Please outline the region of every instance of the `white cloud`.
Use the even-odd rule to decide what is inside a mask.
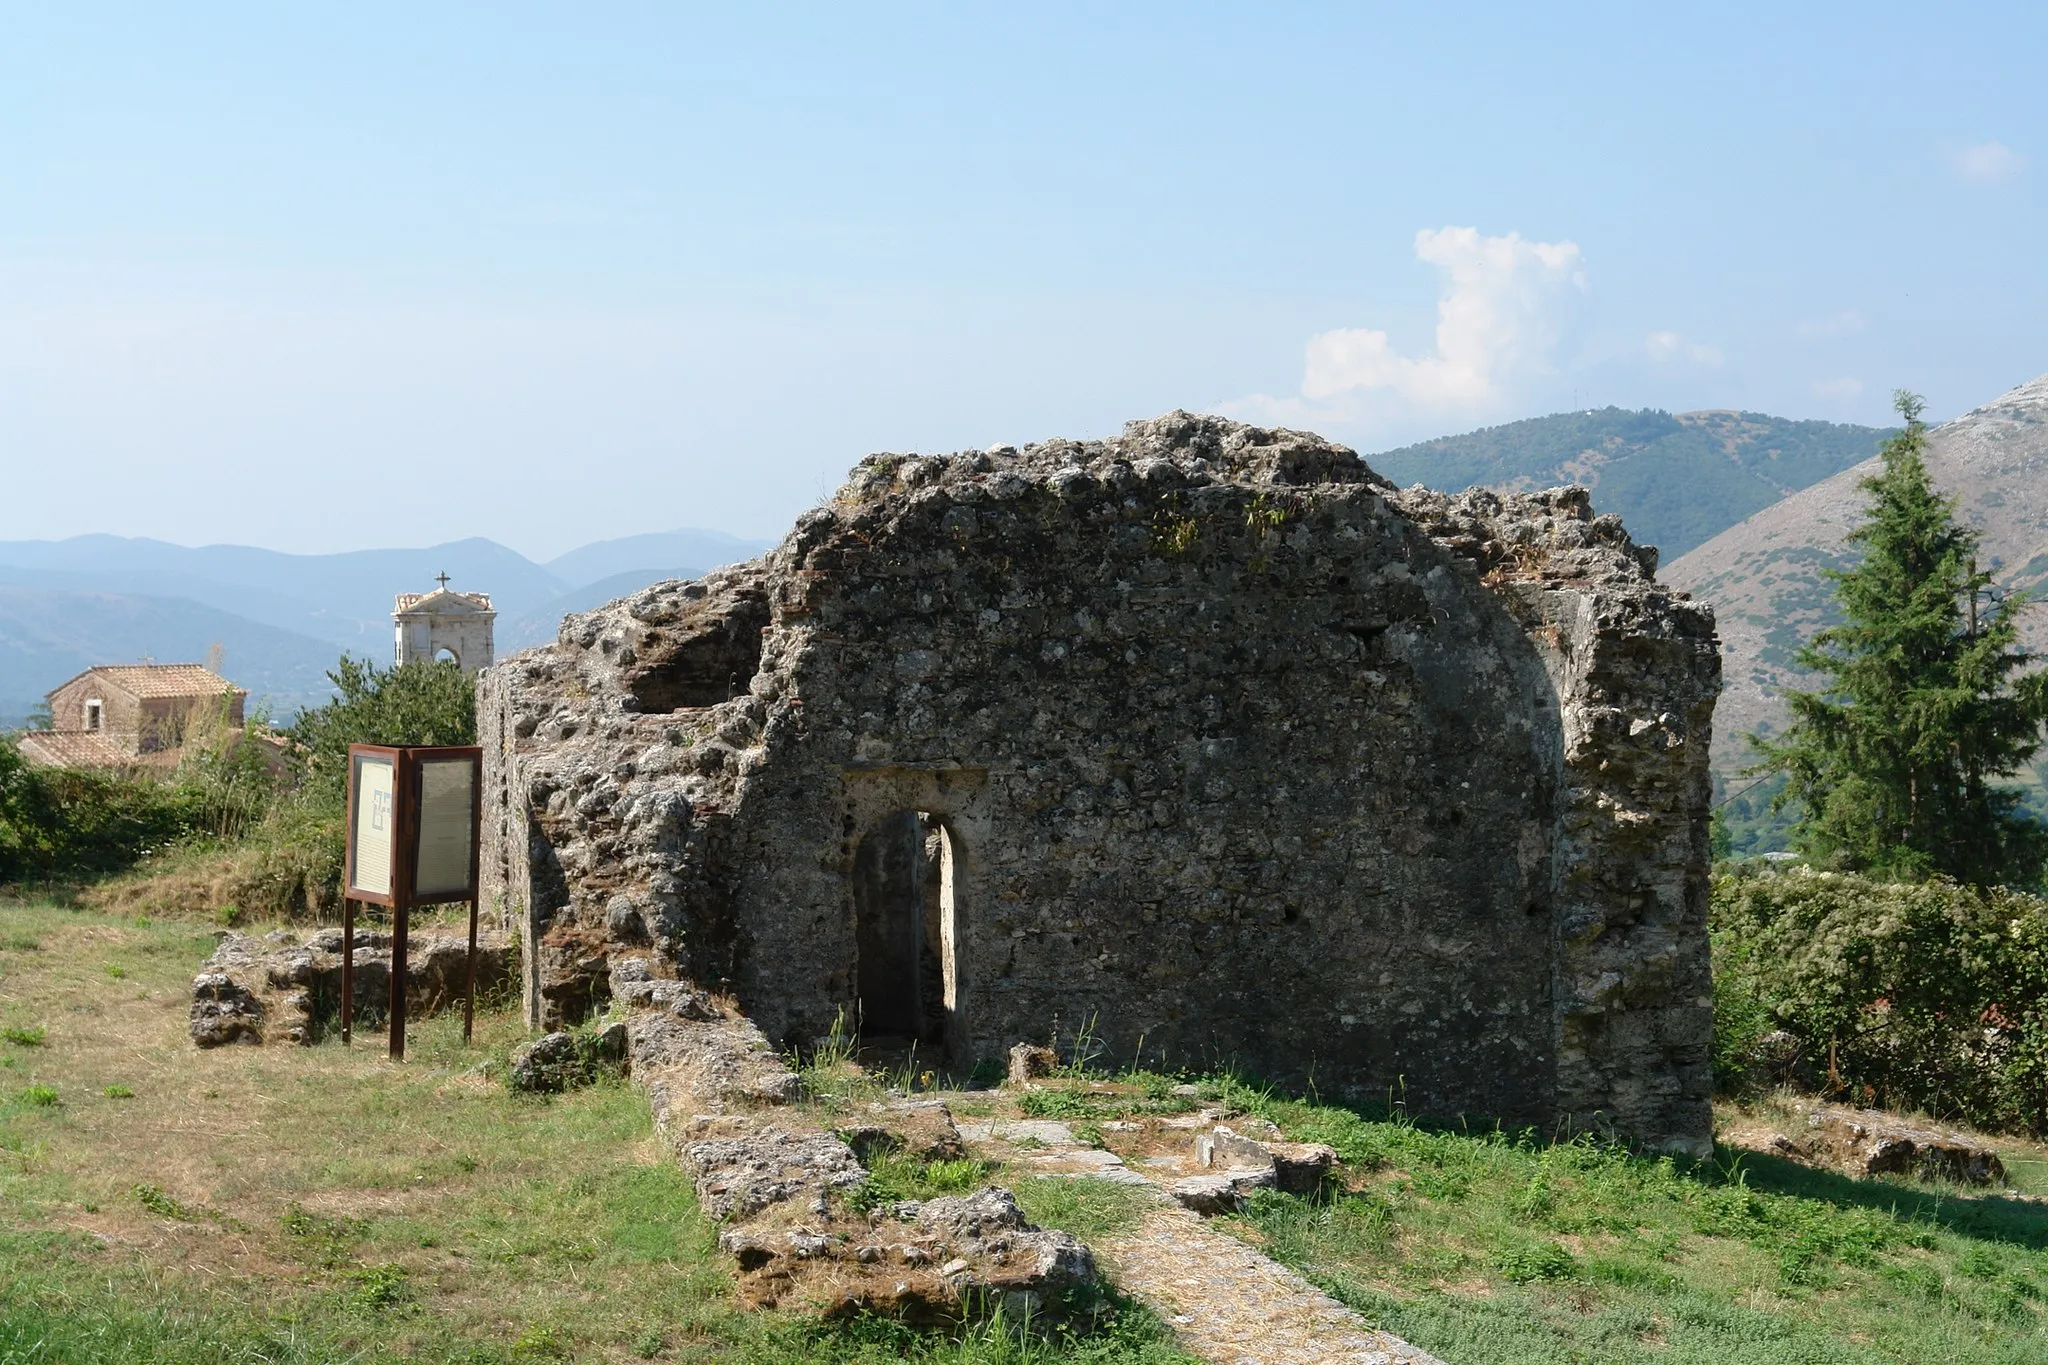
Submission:
[[[1831,339],[1843,337],[1863,331],[1868,326],[1868,320],[1860,310],[1850,309],[1822,318],[1805,320],[1798,324],[1797,333],[1800,337],[1808,339]]]
[[[1821,399],[1847,402],[1860,396],[1866,386],[1858,379],[1845,376],[1813,382],[1811,386],[1812,392]]]
[[[1726,358],[1718,348],[1692,342],[1676,331],[1656,330],[1645,335],[1645,352],[1654,363],[1666,363],[1676,360],[1687,360],[1698,366],[1711,368],[1720,366]]]
[[[2026,158],[1996,140],[1957,149],[1950,154],[1951,169],[1962,179],[1976,183],[1993,183],[2012,178],[2025,166]]]
[[[1336,329],[1312,336],[1306,345],[1302,397],[1318,402],[1357,392],[1386,391],[1425,408],[1478,409],[1494,400],[1503,381],[1545,368],[1562,330],[1555,303],[1562,296],[1585,287],[1583,256],[1574,242],[1532,242],[1513,232],[1488,238],[1470,226],[1419,231],[1414,242],[1417,258],[1444,271],[1447,283],[1439,302],[1435,353],[1412,357],[1398,354],[1384,331],[1359,328]]]

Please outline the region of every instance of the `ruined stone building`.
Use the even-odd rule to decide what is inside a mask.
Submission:
[[[393,614],[395,640],[394,661],[399,667],[414,660],[453,660],[469,676],[490,666],[494,658],[494,624],[496,613],[487,594],[450,591],[446,573],[439,576],[437,590],[426,594],[408,593],[396,595]]]
[[[773,1040],[807,1043],[844,1014],[963,1069],[1021,1042],[1092,1033],[1106,1063],[1218,1066],[1361,1098],[1402,1097],[1413,1112],[1610,1126],[1658,1146],[1699,1152],[1710,1140],[1707,757],[1719,662],[1710,610],[1655,583],[1655,557],[1574,488],[1517,496],[1394,489],[1348,450],[1311,436],[1178,413],[1128,426],[1121,438],[939,456],[873,456],[766,557],[689,582],[667,582],[564,622],[558,643],[509,658],[479,680],[479,722],[487,757],[485,896],[526,940],[525,1005],[534,1024],[575,1020],[603,1003],[622,964],[728,991]]]
[[[87,669],[47,694],[53,726],[48,730],[23,732],[18,748],[30,762],[47,766],[118,767],[159,759],[174,761],[190,724],[202,712],[234,732],[243,728],[247,692],[202,664],[101,665]]]

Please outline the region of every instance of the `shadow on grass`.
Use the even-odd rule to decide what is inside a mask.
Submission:
[[[1962,1193],[1954,1187],[1922,1189],[1881,1180],[1863,1180],[1745,1149],[1717,1148],[1717,1164],[1706,1167],[1721,1181],[1739,1169],[1750,1189],[1887,1214],[1906,1220],[1925,1223],[1951,1233],[2037,1250],[2048,1248],[2048,1205],[2000,1195]]]
[[[1942,1185],[1921,1187],[1880,1179],[1859,1179],[1837,1171],[1816,1168],[1769,1154],[1717,1145],[1714,1157],[1703,1160],[1673,1159],[1672,1170],[1679,1178],[1709,1187],[1740,1183],[1753,1192],[1798,1198],[1846,1210],[1863,1210],[1965,1237],[2037,1251],[2048,1249],[2048,1203]],[[1395,1097],[1365,1103],[1302,1094],[1246,1076],[1231,1076],[1228,1082],[1240,1104],[1248,1094],[1259,1108],[1266,1102],[1297,1105],[1348,1115],[1365,1124],[1390,1125],[1424,1136],[1496,1142],[1536,1154],[1553,1147],[1591,1142],[1608,1147],[1629,1163],[1659,1164],[1666,1158],[1647,1154],[1620,1141],[1576,1132],[1462,1117],[1412,1116]]]

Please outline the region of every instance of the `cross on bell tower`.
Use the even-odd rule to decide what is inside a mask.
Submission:
[[[445,590],[450,580],[450,576],[443,571],[437,576],[436,580],[442,590]]]

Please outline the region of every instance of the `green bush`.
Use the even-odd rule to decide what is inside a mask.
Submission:
[[[327,676],[336,688],[337,698],[321,707],[301,713],[288,730],[292,751],[311,795],[340,803],[347,786],[347,748],[354,743],[393,745],[466,745],[476,743],[474,684],[454,662],[418,660],[389,670],[345,655]]]
[[[201,828],[208,814],[203,794],[194,787],[171,780],[87,770],[38,768],[27,765],[10,737],[0,736],[0,884],[84,879],[122,870],[149,852],[170,845]]]
[[[1746,866],[1718,871],[1714,879],[1712,934],[1716,986],[1715,1051],[1717,1077],[1730,1090],[1790,1078],[1852,1101],[1931,1113],[2001,1130],[2048,1134],[2048,900],[2001,889],[1977,889],[1942,881],[1902,885],[1801,868],[1779,871]]]

